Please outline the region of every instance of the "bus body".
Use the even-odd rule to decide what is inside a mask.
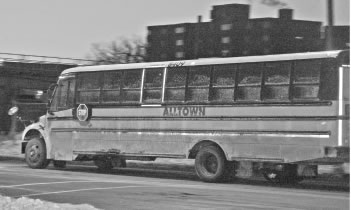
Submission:
[[[106,167],[109,160],[116,158],[120,160],[132,159],[143,160],[153,160],[157,158],[196,158],[195,166],[198,174],[204,181],[218,181],[224,173],[216,174],[216,168],[225,167],[232,161],[268,162],[286,164],[303,164],[338,163],[349,160],[349,85],[350,81],[348,51],[327,51],[319,52],[228,58],[216,58],[180,61],[77,67],[63,71],[56,86],[47,114],[36,123],[26,128],[23,134],[22,152],[30,159],[30,148],[29,141],[35,137],[43,142],[46,160],[64,161],[81,160],[100,160],[100,166]],[[214,156],[216,160],[211,163],[207,163]],[[215,167],[212,175],[211,164]]]

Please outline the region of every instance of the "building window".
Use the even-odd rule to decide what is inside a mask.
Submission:
[[[175,29],[175,33],[184,33],[185,32],[185,28],[183,27],[178,27],[176,28]]]
[[[262,25],[263,28],[267,29],[271,27],[271,23],[266,21],[267,22],[263,22]]]
[[[232,29],[232,24],[222,24],[220,27],[221,30],[223,31],[227,31]]]
[[[160,42],[161,47],[165,47],[166,45],[166,41],[162,40]]]
[[[166,33],[167,35],[167,30],[168,29],[165,28],[161,29],[161,34],[165,35]]]
[[[248,23],[246,26],[246,29],[252,29],[253,28],[253,24],[252,23]]]
[[[263,53],[265,54],[269,54],[270,52],[270,50],[268,48],[264,48]]]
[[[184,45],[184,41],[182,40],[176,40],[176,46],[183,46]]]
[[[160,59],[167,59],[167,54],[165,53],[161,53],[160,57],[162,58]]]
[[[175,57],[178,58],[184,58],[184,52],[176,52]]]
[[[222,56],[224,57],[229,56],[230,51],[227,49],[225,49],[221,51]]]
[[[230,37],[222,37],[221,39],[221,43],[226,44],[230,43]]]
[[[268,35],[264,35],[262,38],[262,39],[264,42],[268,42],[270,40],[270,36]]]

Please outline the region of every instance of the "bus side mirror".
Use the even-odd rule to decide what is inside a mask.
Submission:
[[[20,109],[16,106],[15,106],[11,108],[10,108],[8,112],[8,116],[9,114],[11,116],[16,114],[19,110]]]

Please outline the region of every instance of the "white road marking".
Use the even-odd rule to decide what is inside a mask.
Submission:
[[[57,182],[53,182],[37,183],[22,184],[18,185],[3,185],[1,186],[0,184],[0,188],[13,188],[18,187],[29,186],[46,185],[56,184],[73,183],[83,183],[81,182],[88,183],[97,182],[104,183],[100,181],[92,181],[88,180],[90,181],[71,181]]]
[[[60,191],[49,192],[41,193],[29,194],[18,196],[16,197],[27,197],[43,195],[57,194],[66,193],[74,192],[87,191],[98,190],[115,189],[135,188],[145,187],[147,186],[142,186],[132,185],[130,186],[124,186],[114,187],[96,188],[92,188],[78,189],[74,190]]]

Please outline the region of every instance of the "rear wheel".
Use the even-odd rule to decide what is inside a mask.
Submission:
[[[30,168],[39,169],[46,168],[48,165],[50,161],[46,158],[47,153],[45,144],[44,140],[38,137],[32,137],[29,141],[26,146],[25,153],[25,158],[26,162]]]
[[[195,168],[196,172],[200,179],[206,182],[214,182],[221,181],[224,177],[226,174],[226,164],[227,162],[223,153],[218,147],[214,146],[206,146],[200,150],[196,156],[195,163]]]

